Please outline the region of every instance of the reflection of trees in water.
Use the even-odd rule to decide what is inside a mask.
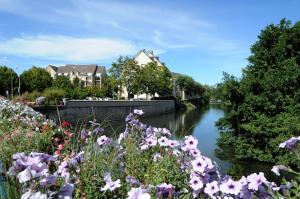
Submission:
[[[276,176],[274,174],[271,170],[273,165],[266,163],[257,161],[249,160],[238,160],[234,157],[234,153],[232,148],[230,146],[222,145],[218,144],[219,149],[218,147],[215,151],[215,156],[221,160],[225,161],[230,163],[230,166],[226,172],[226,174],[233,176],[235,179],[239,179],[243,176],[248,175],[254,172],[264,172],[268,180],[276,182],[280,182],[280,179]]]
[[[195,128],[205,114],[205,112],[209,110],[209,106],[204,106],[206,107],[199,108],[197,109],[184,112],[183,112],[176,114],[175,119],[171,124],[173,131],[178,138],[184,137],[184,136],[193,134]]]

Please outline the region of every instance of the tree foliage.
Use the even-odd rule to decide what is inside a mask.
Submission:
[[[35,90],[40,92],[47,88],[51,87],[52,83],[52,78],[48,72],[43,68],[41,68],[33,66],[32,68],[26,71],[24,71],[21,75],[21,91],[26,91],[31,92]]]
[[[149,94],[153,96],[157,93],[160,95],[168,95],[170,94],[172,89],[171,80],[172,76],[170,71],[169,71],[167,67],[163,66],[159,66],[154,63],[151,62],[141,68],[140,86],[141,88],[140,92],[143,93]]]
[[[226,116],[219,121],[220,125],[233,131],[223,135],[219,142],[224,143],[230,143],[235,148],[236,156],[240,158],[249,158],[272,162],[276,161],[296,164],[293,159],[289,154],[282,154],[278,149],[278,144],[291,136],[300,136],[300,86],[300,22],[292,25],[290,21],[283,20],[277,25],[271,24],[264,29],[259,36],[257,41],[251,48],[251,56],[248,58],[249,64],[243,72],[243,77],[239,80],[232,76],[225,74],[223,84],[221,85],[224,104],[226,111]]]
[[[16,87],[17,83],[17,79],[18,77],[14,70],[5,66],[0,66],[0,95],[1,95],[5,96],[6,92],[7,91],[11,92],[11,87]]]
[[[69,89],[71,89],[73,86],[69,78],[70,77],[64,76],[57,76],[53,81],[53,82],[52,86],[56,88]]]

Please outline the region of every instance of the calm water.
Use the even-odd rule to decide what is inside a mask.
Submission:
[[[215,125],[216,121],[225,114],[219,105],[211,105],[204,108],[185,112],[180,112],[162,115],[154,117],[144,118],[143,117],[142,122],[157,127],[164,127],[171,130],[176,138],[182,138],[187,135],[192,135],[197,138],[199,142],[198,147],[202,154],[210,158],[216,162],[220,170],[222,175],[229,174],[237,178],[241,177],[243,175],[247,175],[251,173],[261,171],[265,173],[268,179],[276,181],[275,175],[271,172],[272,165],[254,161],[239,161],[234,158],[230,149],[231,148],[219,148],[217,144],[217,139],[219,136],[220,131]],[[124,130],[125,127],[123,122],[116,122],[112,124],[114,129],[120,132]]]

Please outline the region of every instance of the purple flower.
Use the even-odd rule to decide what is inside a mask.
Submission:
[[[210,159],[203,156],[197,156],[199,157],[195,157],[197,158],[191,162],[193,170],[197,172],[198,172],[202,173],[206,171],[210,171],[214,169],[214,165],[212,163]]]
[[[260,172],[259,173],[259,174],[254,173],[248,176],[247,175],[247,180],[249,183],[248,185],[249,189],[257,191],[260,185],[264,184],[262,183],[267,183],[267,181],[264,175],[264,173]]]
[[[170,130],[169,130],[165,128],[163,128],[161,132],[163,135],[169,135],[170,137],[171,133]]]
[[[127,199],[149,199],[151,198],[150,194],[149,194],[147,189],[144,189],[140,187],[138,188],[130,188],[132,189],[128,192],[128,196]]]
[[[131,113],[125,118],[126,123],[127,122],[131,121],[135,119],[134,115]]]
[[[102,133],[103,131],[104,133],[104,128],[98,127],[94,129],[93,133],[98,134]]]
[[[270,170],[273,172],[277,175],[280,176],[280,170],[287,171],[289,171],[289,168],[285,167],[287,166],[281,165],[275,165],[277,166],[272,166],[274,167]]]
[[[115,180],[117,181],[112,181],[110,173],[108,173],[108,172],[104,174],[104,178],[103,178],[106,183],[104,187],[101,188],[101,191],[105,191],[108,190],[112,191],[116,189],[117,188],[121,187],[120,180],[121,179]]]
[[[99,145],[101,147],[102,147],[110,143],[111,139],[104,135],[100,137],[97,139],[98,146]]]
[[[170,197],[170,199],[174,191],[174,188],[172,184],[163,183],[158,185],[157,186],[157,196],[158,198],[163,197]]]
[[[292,151],[294,151],[296,149],[297,145],[296,145],[299,140],[300,142],[300,135],[299,137],[295,138],[297,137],[293,137],[288,140],[284,142],[279,145],[280,148],[286,148]]]
[[[185,145],[182,148],[183,151],[187,151],[192,150],[197,148],[198,140],[196,139],[192,136],[188,136],[184,137],[186,138],[184,142]]]
[[[61,176],[62,177],[67,177],[69,173],[68,172],[68,168],[69,166],[67,162],[65,161],[63,161],[58,167],[57,174]]]
[[[204,190],[205,193],[209,195],[209,196],[213,198],[215,193],[219,192],[219,188],[218,183],[217,181],[212,181],[214,182],[208,183],[207,182],[206,186]]]
[[[143,115],[144,114],[143,110],[134,109],[134,114],[139,115]]]
[[[44,187],[47,187],[52,185],[55,184],[55,183],[57,179],[57,175],[50,175],[40,180],[40,185]]]
[[[80,137],[83,141],[84,140],[88,138],[89,136],[88,132],[84,129],[82,131],[81,129]]]
[[[24,170],[17,175],[17,179],[18,178],[20,183],[23,183],[28,181],[34,178],[39,177],[45,175],[47,175],[48,171],[48,168],[46,164],[44,163],[41,163],[37,164],[33,164],[29,166]]]
[[[153,161],[156,162],[160,159],[162,159],[162,157],[160,153],[155,153],[153,156]]]
[[[171,146],[169,147],[174,148],[180,145],[178,141],[174,140],[169,140],[169,144],[168,142],[169,145],[167,146]]]
[[[163,136],[157,140],[159,141],[158,142],[160,146],[169,146],[169,139],[167,137]]]
[[[69,199],[73,198],[74,186],[75,185],[71,184],[68,183],[64,185],[59,191],[58,195],[58,199]]]
[[[150,138],[146,138],[145,141],[148,146],[156,146],[157,144],[157,138],[155,137],[148,137]]]
[[[45,162],[47,163],[51,161],[55,161],[57,160],[57,156],[54,156],[43,153],[39,153],[33,152],[29,155],[34,158],[37,157],[39,158],[41,162]]]
[[[195,191],[197,191],[201,189],[202,187],[203,189],[203,183],[199,177],[195,175],[193,175],[189,182],[190,183],[190,187]]]
[[[34,192],[30,189],[21,196],[21,199],[47,199],[47,195],[40,192]]]
[[[76,166],[77,165],[81,163],[82,161],[83,163],[84,157],[84,151],[82,151],[80,152],[74,156],[74,157],[70,159],[70,165]]]
[[[140,181],[135,178],[131,176],[126,176],[125,181],[126,179],[126,183],[127,182],[132,186],[138,186],[142,183],[138,182]]]
[[[224,182],[220,185],[220,189],[223,193],[228,194],[238,195],[242,188],[242,184],[239,182],[233,181],[232,179],[228,179],[228,180]]]

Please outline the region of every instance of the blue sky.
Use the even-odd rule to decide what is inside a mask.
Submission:
[[[279,23],[280,19],[284,17],[295,22],[300,19],[300,0],[213,0],[189,0],[185,1],[179,0],[134,1],[69,0],[64,1],[58,0],[39,1],[33,0],[0,0],[0,65],[6,65],[12,67],[19,73],[29,68],[33,65],[44,67],[50,64],[59,65],[69,63],[95,63],[109,67],[116,58],[121,55],[133,56],[139,49],[149,49],[154,50],[172,71],[187,74],[202,83],[212,85],[221,81],[223,71],[240,77],[242,68],[248,64],[246,59],[250,53],[249,48],[256,40],[260,30],[270,23]]]

